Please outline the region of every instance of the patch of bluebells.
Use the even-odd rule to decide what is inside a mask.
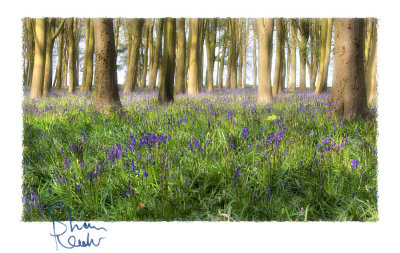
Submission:
[[[44,207],[42,201],[39,200],[39,196],[37,191],[35,191],[33,187],[29,188],[27,186],[26,191],[26,192],[23,196],[23,205],[24,207],[28,212],[29,215],[32,211],[36,209],[39,213],[40,217],[42,217],[42,213],[44,213]]]
[[[352,159],[351,163],[351,167],[353,170],[357,169],[359,165],[359,161],[356,159]]]

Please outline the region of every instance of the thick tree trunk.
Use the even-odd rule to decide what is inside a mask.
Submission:
[[[164,74],[161,78],[162,81],[160,85],[160,89],[159,93],[158,100],[160,104],[165,104],[173,101],[174,82],[175,66],[175,60],[176,38],[176,19],[172,18],[166,18],[164,22],[164,45],[163,62],[162,69],[163,69],[162,73]]]
[[[328,70],[330,58],[331,45],[332,27],[332,20],[333,19],[329,18],[327,19],[323,19],[322,22],[321,27],[321,31],[320,50],[321,48],[320,59],[319,70],[317,82],[317,86],[315,90],[315,94],[317,94],[328,91],[327,90],[327,82]]]
[[[351,120],[361,116],[362,117],[366,116],[367,110],[366,88],[364,64],[364,19],[357,18],[347,19],[340,18],[335,20],[335,43],[333,83],[332,92],[330,96],[330,101],[334,107],[333,108],[333,112],[336,116],[345,120]]]
[[[259,102],[265,104],[272,103],[271,75],[271,62],[272,40],[274,21],[272,18],[257,18],[256,21],[259,52],[258,65],[258,98]]]
[[[76,71],[77,73],[76,64],[75,45],[75,41],[73,29],[73,18],[68,18],[67,24],[68,28],[68,44],[69,64],[69,93],[74,93],[77,84],[76,81]]]
[[[127,68],[126,75],[125,84],[123,93],[129,93],[133,92],[134,89],[136,84],[138,69],[139,49],[141,38],[142,29],[144,21],[144,19],[143,19],[136,18],[132,20],[131,28],[132,30],[132,47]]]
[[[283,36],[282,31],[283,33],[282,26],[282,19],[277,17],[276,22],[276,46],[275,63],[275,67],[273,85],[272,96],[277,95],[279,91],[279,85],[281,81],[282,63],[282,50]]]
[[[186,46],[185,25],[185,18],[179,18],[177,21],[177,57],[176,62],[177,60],[177,66],[175,84],[175,92],[176,94],[185,93],[185,75],[186,69],[185,65],[186,53]]]
[[[94,25],[95,43],[96,44],[95,51],[96,58],[95,61],[95,106],[98,111],[105,113],[109,113],[111,109],[118,110],[122,110],[122,106],[120,101],[116,76],[117,76],[116,61],[113,26],[113,19],[97,18],[93,20]]]
[[[199,65],[198,67],[199,62],[198,57],[200,56],[199,53],[199,19],[197,18],[191,18],[190,21],[191,38],[190,43],[190,57],[189,70],[188,91],[188,95],[197,95],[199,92]]]
[[[163,27],[163,21],[160,17],[157,21],[156,44],[155,53],[154,57],[150,58],[149,69],[149,74],[148,89],[150,90],[154,90],[156,85],[156,80],[158,71],[162,48],[161,47]]]
[[[94,31],[94,24],[93,19],[89,19],[89,40],[87,53],[87,57],[86,76],[84,80],[83,78],[83,91],[91,91],[92,89],[93,75],[93,70],[94,48],[95,44]]]
[[[35,24],[35,49],[34,66],[33,71],[31,91],[30,95],[30,99],[41,99],[43,92],[44,75],[45,67],[45,60],[46,54],[45,50],[46,42],[46,24],[47,22],[45,18],[37,18]]]

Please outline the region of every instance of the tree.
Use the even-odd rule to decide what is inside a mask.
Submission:
[[[41,99],[43,92],[44,75],[45,67],[45,52],[46,40],[45,42],[46,36],[46,22],[47,24],[46,18],[36,18],[35,23],[35,29],[34,33],[35,43],[35,50],[34,63],[31,88],[30,99]]]
[[[150,57],[149,68],[149,74],[148,89],[150,90],[154,90],[156,85],[156,79],[160,61],[161,53],[162,48],[161,47],[162,40],[163,24],[162,25],[163,20],[159,18],[160,19],[157,19],[156,45],[154,55],[153,57]],[[152,37],[151,39],[151,45],[152,43]]]
[[[306,72],[307,52],[307,47],[309,36],[309,23],[308,19],[300,19],[300,29],[301,40],[299,44],[299,48],[300,66],[300,72],[299,91],[301,92],[305,92],[306,90]]]
[[[281,74],[283,65],[282,62],[282,57],[283,35],[282,18],[277,18],[276,21],[276,44],[275,65],[275,69],[274,73],[273,86],[272,95],[275,95],[279,93],[279,85],[281,81],[282,76]]]
[[[162,70],[163,76],[161,76],[160,90],[159,93],[158,100],[161,104],[165,104],[173,101],[174,79],[175,69],[175,65],[176,33],[176,19],[172,18],[166,18],[164,22],[164,44],[163,49],[164,47]]]
[[[95,87],[95,106],[97,110],[103,113],[109,113],[111,109],[122,110],[122,106],[119,97],[117,81],[116,56],[114,41],[113,20],[106,18],[96,18],[94,20],[95,48],[95,53],[96,57],[95,62],[95,79],[94,83]]]
[[[222,88],[223,86],[223,76],[225,59],[227,44],[228,44],[227,41],[228,23],[226,21],[225,23],[225,27],[223,41],[222,54],[220,57],[219,74],[218,84],[219,88]]]
[[[237,88],[237,58],[238,60],[237,53],[237,38],[236,19],[229,19],[229,22],[231,34],[230,42],[231,48],[230,46],[231,64],[231,77],[230,88]]]
[[[242,48],[242,55],[243,71],[242,84],[242,88],[245,88],[246,84],[247,75],[246,70],[247,72],[247,47],[249,39],[250,22],[248,22],[245,18],[244,21],[244,34]],[[247,23],[247,27],[246,25]]]
[[[290,53],[290,70],[290,80],[289,87],[290,91],[296,91],[296,43],[296,28],[295,21],[296,20],[292,19],[290,21],[291,34]]]
[[[207,69],[206,84],[208,91],[212,91],[213,89],[213,81],[215,57],[216,38],[217,24],[217,19],[213,18],[215,19],[210,19],[206,20],[206,31],[205,35],[207,56]]]
[[[64,49],[65,40],[64,39],[65,29],[62,29],[64,30],[60,32],[58,39],[58,44],[57,55],[58,57],[56,70],[55,81],[55,88],[57,89],[61,89],[62,81],[62,76]]]
[[[176,94],[185,93],[185,77],[186,69],[185,65],[186,53],[186,46],[185,25],[185,18],[179,18],[177,21],[177,60],[176,58],[177,64],[176,74],[175,85],[175,92]]]
[[[373,102],[377,97],[377,80],[376,76],[377,72],[377,18],[368,18],[368,32],[366,37],[365,60],[366,85],[367,102]]]
[[[131,21],[132,47],[130,52],[128,64],[126,74],[125,84],[123,93],[130,93],[134,90],[136,83],[138,71],[139,48],[141,39],[142,29],[144,23],[144,19],[140,18],[136,18],[132,20]]]
[[[259,57],[258,60],[258,98],[259,102],[267,104],[272,102],[271,76],[271,64],[272,38],[274,23],[274,18],[257,18],[256,21],[257,32]]]
[[[254,20],[253,25],[253,87],[256,88],[257,84],[257,36],[256,27],[256,23]]]
[[[356,18],[351,19],[347,18],[335,19],[334,66],[332,91],[330,97],[330,101],[333,106],[333,114],[345,120],[351,120],[360,117],[366,116],[367,110],[366,88],[364,62],[364,19]]]
[[[35,44],[33,30],[33,25],[34,27],[33,20],[30,18],[25,18],[25,25],[27,33],[27,58],[28,64],[27,62],[28,67],[27,80],[27,87],[31,87],[32,82],[32,78],[34,61],[34,50]]]
[[[89,39],[87,47],[87,50],[85,46],[85,55],[87,52],[86,73],[85,78],[82,78],[82,83],[83,83],[82,87],[82,91],[91,91],[92,89],[93,75],[93,62],[94,54],[93,56],[94,50],[94,46],[95,41],[94,36],[94,24],[93,19],[89,19],[88,22],[89,27],[88,31],[89,35]]]
[[[199,36],[200,38],[199,29],[199,19],[197,18],[190,18],[190,29],[191,31],[190,50],[189,75],[188,86],[188,95],[196,95],[200,92],[199,87],[199,65],[198,67],[199,62],[198,59],[200,55],[199,54]]]
[[[68,18],[67,24],[68,30],[68,45],[69,65],[69,72],[68,70],[69,76],[69,93],[74,93],[77,85],[76,80],[77,71],[76,60],[76,59],[75,39],[73,25],[74,27],[74,19],[72,18]]]
[[[310,88],[311,90],[315,90],[315,84],[318,71],[318,63],[319,57],[318,48],[320,40],[319,29],[319,23],[317,19],[311,19],[310,24],[310,61],[307,60],[307,66],[309,71],[310,83]]]
[[[316,89],[315,90],[315,94],[317,94],[328,91],[327,90],[327,80],[329,63],[330,57],[331,47],[332,25],[333,25],[332,20],[332,18],[327,18],[323,19],[322,18],[321,25],[320,50],[320,59],[318,76]]]
[[[153,23],[151,19],[146,19],[143,32],[144,34],[144,48],[145,46],[144,52],[143,65],[142,76],[141,87],[145,87],[146,85],[146,81],[148,65],[148,61],[149,43],[149,36],[152,36],[152,27],[150,30],[150,26],[153,26]],[[151,30],[151,35],[150,33]]]

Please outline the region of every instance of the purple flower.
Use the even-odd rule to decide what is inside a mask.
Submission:
[[[242,136],[245,138],[249,137],[248,136],[249,127],[244,127],[242,130]]]
[[[148,174],[145,170],[143,174],[145,177],[148,177]]]
[[[357,169],[358,165],[359,165],[359,161],[357,159],[353,159],[351,162],[351,167],[353,170]]]

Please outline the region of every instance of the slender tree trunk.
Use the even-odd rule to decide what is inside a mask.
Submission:
[[[154,57],[150,58],[149,71],[149,76],[148,89],[150,90],[154,90],[156,85],[156,80],[161,54],[161,49],[162,51],[161,44],[162,40],[163,24],[162,25],[163,20],[158,18],[157,22],[156,43],[155,53]]]
[[[247,28],[246,25],[246,18],[245,21],[244,25],[246,28],[244,32],[244,38],[242,51],[243,63],[243,71],[242,84],[242,88],[244,88],[246,87],[247,75],[247,46],[249,39],[249,31],[250,27],[248,21],[247,24]]]
[[[236,20],[234,19],[230,19],[231,29],[231,51],[230,53],[232,54],[231,73],[231,77],[230,88],[237,88],[237,47],[236,24]]]
[[[185,65],[186,53],[186,47],[185,26],[185,18],[179,18],[177,21],[177,57],[176,62],[177,60],[177,66],[175,84],[175,92],[176,94],[185,93],[185,73],[186,69]]]
[[[336,116],[345,120],[351,120],[360,117],[366,116],[367,110],[366,87],[365,81],[364,58],[364,19],[357,18],[349,19],[340,18],[335,20],[335,43],[333,83],[332,92],[330,96],[330,102],[334,105],[333,112]]]
[[[76,67],[75,42],[73,28],[73,22],[74,24],[73,18],[68,18],[67,24],[68,28],[68,43],[69,63],[69,93],[74,93],[77,84],[76,83],[76,77],[75,79],[76,73]]]
[[[214,86],[213,81],[214,69],[215,57],[216,37],[217,23],[217,19],[206,20],[207,29],[206,27],[206,39],[207,61],[207,72],[206,83],[208,91],[212,91]]]
[[[243,23],[237,20],[236,26],[237,40],[237,49],[236,53],[238,65],[237,82],[237,87],[242,88],[242,78],[243,64],[242,47],[243,49],[242,43],[243,45]]]
[[[74,18],[73,32],[74,34],[74,50],[76,67],[75,70],[76,70],[74,74],[75,82],[75,89],[79,84],[80,61],[79,57],[80,53],[79,49],[80,37],[80,19],[78,18]]]
[[[309,23],[308,19],[301,19],[300,22],[300,28],[301,40],[301,44],[299,47],[300,67],[300,74],[299,91],[301,92],[305,92],[306,90],[306,73],[307,53],[307,47],[309,36]]]
[[[58,41],[58,48],[57,52],[58,59],[56,71],[56,83],[55,85],[56,89],[61,89],[62,81],[62,77],[63,61],[64,43],[64,32],[61,32]]]
[[[224,39],[222,53],[220,60],[219,71],[219,77],[218,84],[219,88],[222,88],[223,86],[223,75],[225,63],[225,59],[227,44],[227,40],[228,26],[226,21],[226,24],[224,32]]]
[[[291,59],[290,57],[291,71],[290,81],[289,88],[291,92],[296,91],[296,42],[295,38],[296,34],[295,30],[296,28],[294,24],[294,19],[290,20],[291,32]]]
[[[94,24],[95,44],[96,44],[95,51],[96,58],[95,61],[95,106],[98,111],[105,113],[109,113],[111,109],[118,110],[122,110],[122,106],[120,101],[116,76],[117,76],[116,59],[114,40],[113,23],[113,19],[97,18],[92,20]]]
[[[144,21],[144,19],[136,19],[136,18],[132,20],[131,28],[132,30],[132,47],[131,52],[129,58],[129,62],[127,68],[125,83],[124,89],[123,93],[132,93],[135,87],[135,82],[137,78],[138,69],[139,49],[141,38],[142,29]]]
[[[272,45],[272,40],[274,21],[272,18],[257,18],[256,20],[258,43],[259,50],[258,67],[258,99],[260,103],[266,103],[264,104],[272,103],[271,73],[271,56],[270,56]]]
[[[373,18],[369,18],[368,33],[368,39],[369,41],[367,45],[365,45],[369,47],[366,50],[365,71],[366,69],[366,88],[367,102],[371,102],[377,99],[377,80],[376,76],[377,72],[377,19]]]
[[[149,35],[149,31],[148,27],[152,24],[150,24],[151,20],[149,19],[145,21],[145,26],[144,33],[145,31],[144,40],[144,47],[145,45],[144,54],[143,62],[142,79],[142,87],[146,87],[147,72],[148,64],[148,58],[149,40],[149,36],[153,36],[151,35]]]
[[[174,81],[175,68],[175,64],[176,34],[176,19],[172,18],[166,18],[164,22],[164,45],[163,62],[162,69],[163,69],[162,73],[164,74],[161,78],[162,81],[160,85],[160,89],[159,93],[158,100],[161,104],[165,104],[173,101]]]
[[[45,67],[45,60],[46,54],[45,50],[46,42],[46,24],[47,22],[45,18],[37,18],[35,24],[35,49],[34,66],[33,71],[31,91],[30,95],[30,99],[41,99],[43,92],[44,75]]]
[[[93,68],[94,62],[93,64],[94,54],[94,46],[95,41],[94,34],[94,24],[93,19],[89,19],[89,40],[87,54],[87,58],[86,75],[82,82],[83,82],[83,91],[92,91],[93,73]]]
[[[186,83],[184,84],[186,85],[185,88],[188,89],[189,75],[190,56],[191,49],[191,45],[192,29],[190,29],[190,19],[188,19],[188,31],[189,29],[188,40],[186,46],[186,56],[185,65],[186,69],[185,80]]]
[[[285,48],[284,43],[282,40],[282,44],[281,59],[282,59],[281,64],[281,77],[279,81],[278,90],[278,94],[282,92],[283,92],[284,86],[285,85],[286,69],[285,51]]]
[[[332,20],[333,19],[329,18],[328,19],[324,19],[322,20],[321,29],[321,34],[320,47],[321,51],[320,56],[320,63],[317,84],[317,86],[315,90],[315,94],[317,94],[328,91],[327,90],[327,85],[326,81],[327,79],[331,47],[332,24]]]
[[[28,60],[28,71],[27,86],[30,87],[31,87],[32,82],[32,78],[34,61],[34,52],[35,42],[34,40],[32,19],[30,18],[26,18],[25,21],[26,21],[26,25],[28,36],[27,56]]]
[[[277,17],[276,22],[276,46],[275,63],[275,67],[273,85],[272,96],[277,95],[279,91],[279,83],[281,82],[280,77],[281,79],[282,63],[282,45],[283,41],[282,38],[283,36],[282,31],[283,33],[282,26],[282,19]]]
[[[200,40],[199,51],[200,52],[198,60],[199,62],[198,66],[199,68],[199,73],[198,71],[199,77],[199,91],[201,91],[203,86],[203,75],[204,57],[204,50],[205,32],[205,24],[204,19],[199,19]]]
[[[290,84],[291,68],[291,50],[290,43],[291,45],[290,38],[290,25],[288,21],[287,26],[287,37],[286,44],[287,52],[286,69],[286,89],[289,89]]]
[[[84,60],[83,67],[82,78],[81,91],[84,91],[85,89],[85,83],[87,72],[88,57],[88,53],[90,34],[90,20],[91,19],[87,18],[85,20],[85,41]]]
[[[197,18],[190,18],[190,28],[191,32],[190,49],[190,57],[189,72],[188,91],[188,95],[196,95],[200,92],[199,89],[199,65],[198,67],[199,62],[198,57],[200,56],[199,51],[199,36],[200,38],[199,29],[199,19]]]

